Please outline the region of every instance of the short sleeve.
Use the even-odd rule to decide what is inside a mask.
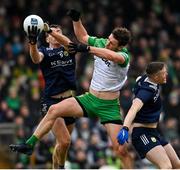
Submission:
[[[38,51],[44,54],[44,47],[40,46],[42,47],[38,48]]]
[[[89,36],[88,41],[88,45],[101,48],[105,48],[107,41],[107,39],[94,37],[93,36]]]
[[[89,36],[88,41],[88,45],[93,46],[94,46],[94,45],[96,41],[97,37]]]
[[[123,52],[118,52],[118,54],[124,57],[125,61],[123,64],[118,64],[122,67],[126,67],[130,61],[130,57],[127,53]]]
[[[143,103],[145,103],[152,99],[153,97],[153,92],[149,90],[144,89],[140,89],[136,95],[135,98],[139,98]]]

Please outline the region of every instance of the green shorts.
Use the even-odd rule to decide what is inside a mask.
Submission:
[[[100,120],[102,124],[109,123],[122,124],[122,117],[120,111],[120,104],[118,99],[110,100],[106,100],[98,98],[90,93],[85,93],[85,94],[78,96],[75,97],[78,102],[82,108],[84,112],[84,116],[87,117],[93,118],[98,117]]]

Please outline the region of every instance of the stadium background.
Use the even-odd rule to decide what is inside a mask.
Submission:
[[[25,17],[30,14],[37,14],[50,23],[60,24],[65,35],[76,41],[73,31],[71,20],[65,15],[67,10],[71,8],[75,8],[82,11],[82,19],[89,34],[104,37],[108,36],[115,26],[124,26],[130,29],[133,34],[133,39],[129,48],[132,54],[130,71],[128,80],[121,93],[120,102],[124,116],[131,104],[132,96],[132,88],[137,76],[143,73],[147,63],[155,60],[167,62],[169,72],[167,84],[162,86],[162,94],[164,106],[164,111],[162,114],[159,129],[172,144],[180,157],[180,54],[180,11],[178,11],[178,0],[103,0],[30,0],[1,0],[0,3],[0,145],[0,168],[51,168],[51,157],[53,146],[54,138],[52,134],[47,135],[37,146],[31,159],[24,155],[11,153],[8,148],[8,145],[13,142],[22,142],[25,138],[29,137],[39,121],[40,117],[39,110],[40,97],[43,86],[43,80],[38,66],[32,63],[28,51],[28,43],[22,28],[22,23]],[[69,151],[67,166],[71,168],[99,168],[105,165],[112,165],[118,168],[121,168],[121,161],[114,156],[111,149],[111,143],[107,137],[103,127],[99,124],[97,120],[90,120],[83,118],[78,120],[72,135],[72,145]],[[80,94],[88,90],[93,68],[93,57],[85,54],[77,54],[77,75],[78,89],[77,94]],[[130,143],[129,148],[134,164],[134,168],[155,168],[146,160],[141,161],[134,150]]]

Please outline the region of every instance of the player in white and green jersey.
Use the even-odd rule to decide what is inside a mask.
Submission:
[[[124,60],[125,60],[124,63],[115,62],[110,60],[99,57],[96,54],[94,57],[95,61],[94,62],[94,69],[92,78],[90,86],[90,92],[80,96],[77,96],[76,99],[84,110],[84,115],[87,117],[99,117],[100,120],[102,124],[112,123],[115,124],[121,124],[122,122],[122,118],[120,113],[119,96],[119,91],[123,86],[127,78],[127,74],[129,66],[130,56],[126,47],[116,51],[117,54],[123,56]],[[94,37],[89,36],[87,41],[90,46],[98,47],[99,48],[106,48],[106,44],[107,45],[109,40],[107,39],[100,38]],[[78,47],[75,47],[76,45],[72,44],[71,46],[70,44],[70,50]],[[115,95],[115,97],[109,99],[109,95]],[[100,96],[98,96],[103,94],[107,96],[106,97]],[[102,93],[97,95],[97,91],[98,92]]]
[[[76,117],[80,117],[84,116],[89,117],[98,117],[106,129],[109,136],[112,142],[112,146],[114,151],[116,155],[120,157],[122,162],[122,168],[133,168],[130,156],[129,155],[126,146],[119,146],[116,137],[119,131],[122,127],[122,117],[120,111],[119,97],[121,88],[122,88],[127,78],[127,74],[130,60],[130,56],[126,47],[130,40],[130,32],[125,28],[115,28],[107,39],[100,38],[89,36],[87,32],[81,22],[80,17],[80,13],[74,10],[70,10],[68,15],[72,18],[73,22],[74,31],[77,38],[80,42],[85,44],[81,44],[69,43],[69,52],[87,52],[93,54],[95,59],[94,64],[94,70],[92,79],[90,87],[88,92],[83,95],[66,99],[59,103],[51,106],[48,111],[45,117],[41,121],[34,133],[27,141],[26,144],[15,145],[11,145],[11,150],[27,154],[33,149],[38,140],[42,138],[45,134],[49,132],[53,125],[55,121],[58,117],[67,117],[71,116]]]
[[[105,59],[103,59],[95,55],[94,58],[95,58],[94,65],[94,70],[92,79],[90,87],[95,90],[100,91],[117,91],[121,89],[125,82],[127,78],[127,74],[129,66],[130,56],[128,52],[127,48],[121,48],[121,49],[116,51],[119,55],[123,56],[125,61],[122,63],[120,63]],[[88,40],[88,44],[91,46],[102,48],[105,48],[108,43],[108,39],[107,39],[92,37],[89,36]]]

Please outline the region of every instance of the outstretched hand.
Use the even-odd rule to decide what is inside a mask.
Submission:
[[[128,128],[124,126],[119,132],[117,136],[117,140],[120,145],[122,145],[126,142],[128,142],[128,135],[129,137],[128,132]]]
[[[71,10],[68,10],[67,14],[70,18],[71,17],[72,20],[76,22],[79,21],[80,17],[80,15],[81,15],[79,11],[73,9],[69,9]]]
[[[37,28],[37,26],[31,26],[33,27],[29,26],[28,27],[28,34],[27,34],[29,41],[30,44],[35,45],[37,42],[38,37],[40,33],[40,29]]]
[[[71,42],[70,42],[68,46],[68,49],[70,53],[85,52],[89,52],[90,48],[90,46],[84,44],[78,43],[78,44]]]

